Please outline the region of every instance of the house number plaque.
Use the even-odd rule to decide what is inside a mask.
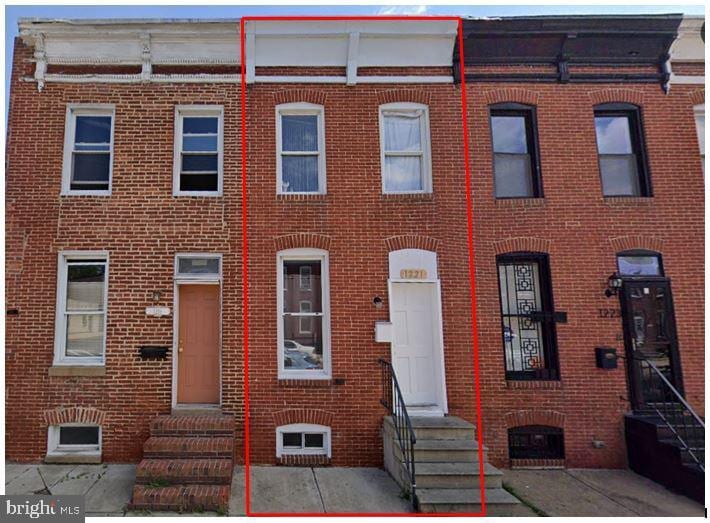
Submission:
[[[405,279],[427,279],[428,274],[425,269],[400,269],[400,278]]]

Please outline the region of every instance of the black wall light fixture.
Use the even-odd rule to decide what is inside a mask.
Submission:
[[[622,278],[616,272],[608,277],[607,283],[607,287],[604,292],[606,297],[608,298],[612,296],[617,295],[619,291],[622,286],[623,282]]]

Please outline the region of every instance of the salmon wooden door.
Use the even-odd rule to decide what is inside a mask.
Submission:
[[[220,386],[220,298],[219,285],[196,285],[179,285],[179,319],[177,404],[219,404]]]

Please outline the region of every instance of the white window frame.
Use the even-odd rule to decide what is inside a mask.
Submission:
[[[59,425],[50,425],[48,428],[48,433],[47,456],[78,456],[93,457],[100,456],[102,452],[102,426],[89,423],[64,423]],[[98,427],[98,445],[60,445],[60,430],[64,427]]]
[[[409,102],[399,102],[379,105],[379,123],[381,162],[381,182],[383,194],[425,194],[433,192],[431,152],[431,144],[429,114],[429,109],[427,105]],[[422,150],[418,152],[404,151],[386,151],[385,145],[385,112],[398,112],[410,114],[417,111],[422,111],[423,113],[420,119],[420,134],[422,142]],[[392,191],[386,189],[386,157],[389,153],[394,156],[420,156],[422,160],[421,165],[422,189],[413,191]]]
[[[331,458],[331,428],[327,426],[312,424],[291,424],[282,426],[276,427],[276,456],[279,458],[286,455],[324,455]],[[299,448],[284,447],[282,434],[294,432],[302,433],[302,438],[303,446]],[[304,434],[322,434],[324,447],[320,448],[305,448]]]
[[[223,167],[224,145],[224,108],[220,105],[180,105],[175,107],[174,158],[173,181],[173,196],[193,196],[216,197],[223,195]],[[183,127],[183,121],[184,117],[218,117],[218,185],[216,191],[184,191],[180,189],[180,185]]]
[[[699,150],[700,154],[703,173],[704,175],[705,169],[705,147],[704,132],[704,128],[705,104],[699,104],[694,106],[694,117],[698,139]],[[701,136],[701,131],[698,125],[698,120],[699,116],[703,118],[703,131]]]
[[[329,273],[328,252],[320,249],[288,249],[277,253],[277,345],[278,379],[311,379],[318,380],[331,379],[331,348],[329,282]],[[286,369],[284,365],[284,328],[283,323],[284,287],[283,271],[284,261],[321,261],[321,286],[323,353],[323,370],[296,370]],[[312,315],[317,316],[317,312]]]
[[[57,296],[56,301],[55,333],[54,366],[101,366],[105,365],[106,344],[108,320],[109,258],[109,253],[105,251],[60,251],[58,255]],[[103,258],[105,265],[105,277],[103,309],[104,317],[103,324],[104,328],[102,344],[102,354],[98,357],[66,357],[66,332],[67,324],[65,311],[67,294],[68,260],[94,260]],[[93,313],[90,311],[82,312],[82,314]]]
[[[325,140],[324,107],[321,105],[302,102],[294,103],[281,104],[276,106],[276,190],[277,194],[292,195],[303,195],[326,194],[326,165]],[[286,152],[282,151],[282,117],[290,115],[317,115],[318,148],[318,191],[283,191],[282,174],[282,155],[314,155],[313,152]]]
[[[61,191],[61,195],[68,196],[74,195],[95,196],[110,196],[112,191],[112,179],[115,137],[114,133],[115,125],[115,106],[111,104],[68,104],[66,112]],[[109,173],[107,190],[81,190],[71,189],[72,165],[72,158],[76,128],[76,116],[111,116],[111,131],[109,153]]]

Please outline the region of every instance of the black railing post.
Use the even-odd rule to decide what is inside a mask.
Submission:
[[[670,430],[681,446],[681,450],[686,452],[692,461],[704,471],[704,422],[654,363],[642,355],[638,354],[634,356],[640,367],[641,386],[643,410],[657,415]],[[702,442],[702,447],[696,447],[700,442]]]
[[[415,470],[414,449],[416,442],[416,438],[398,382],[397,378],[391,363],[383,359],[379,359],[378,362],[382,369],[382,396],[380,403],[385,407],[392,418],[397,441],[401,451],[406,470],[409,476],[411,500],[414,510],[418,511],[418,499],[416,493],[416,477]]]

